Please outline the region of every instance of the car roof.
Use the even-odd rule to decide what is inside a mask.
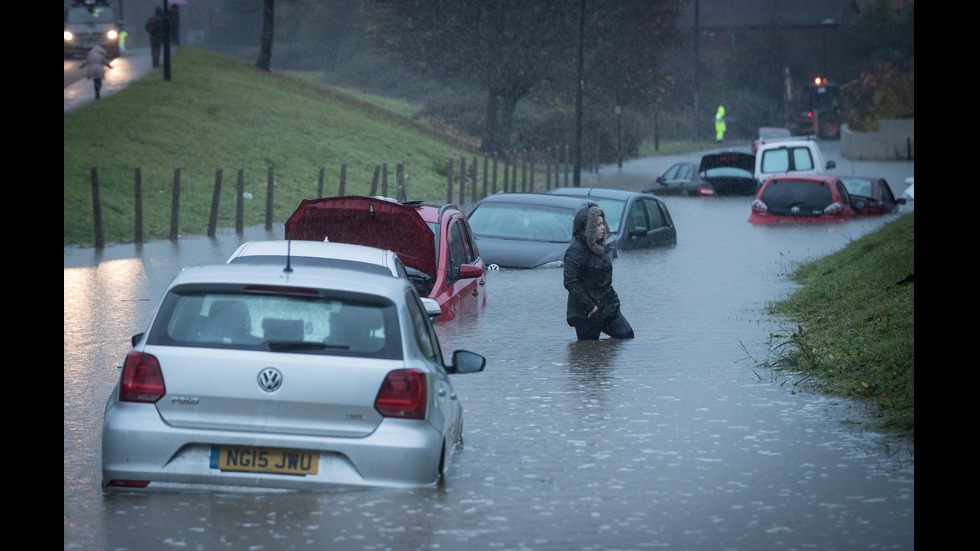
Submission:
[[[776,141],[758,145],[758,151],[760,153],[764,150],[773,149],[799,147],[809,147],[813,146],[819,149],[819,145],[813,140],[784,140],[782,141]]]
[[[610,199],[628,200],[630,197],[639,196],[648,198],[652,194],[625,190],[604,188],[586,187],[563,187],[551,190],[549,194],[583,197],[594,197]]]
[[[586,198],[582,198],[570,196],[530,193],[499,193],[487,197],[478,202],[474,209],[481,204],[488,203],[519,204],[554,206],[577,209],[586,204],[592,203]]]
[[[837,175],[815,174],[802,174],[790,173],[788,174],[779,174],[771,176],[766,180],[767,182],[772,181],[809,181],[819,183],[830,183],[841,178]]]
[[[397,256],[392,251],[353,244],[296,240],[262,240],[245,242],[229,258],[226,263],[230,263],[250,257],[280,257],[284,259],[287,255],[293,259],[304,258],[313,258],[339,261],[333,267],[343,267],[352,263],[372,265],[396,277],[400,275],[397,268]],[[357,269],[357,265],[350,268]]]
[[[222,264],[218,265],[199,265],[187,267],[180,271],[168,287],[190,284],[246,284],[288,286],[353,292],[383,296],[400,301],[404,288],[411,287],[411,283],[406,279],[354,270],[305,266],[291,266],[288,272],[284,267],[269,265],[245,264]]]

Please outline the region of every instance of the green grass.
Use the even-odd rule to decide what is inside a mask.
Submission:
[[[302,199],[316,197],[320,170],[324,169],[324,196],[338,193],[342,163],[346,165],[345,195],[369,194],[376,164],[388,164],[388,195],[394,195],[396,163],[404,162],[408,199],[445,202],[447,162],[465,156],[471,165],[473,138],[451,134],[449,129],[428,127],[417,118],[419,108],[409,102],[374,96],[322,84],[320,74],[312,72],[259,71],[248,61],[185,45],[172,58],[171,81],[165,82],[160,68],[120,92],[64,116],[64,244],[89,246],[95,241],[92,189],[92,167],[97,171],[105,243],[122,243],[134,240],[135,182],[137,166],[141,175],[144,240],[169,239],[175,173],[180,169],[179,235],[206,234],[216,173],[222,170],[218,228],[234,227],[237,174],[242,170],[245,192],[252,197],[245,201],[245,226],[258,225],[265,222],[266,190],[270,166],[274,175],[273,222],[283,223]],[[702,149],[711,143],[661,141],[659,151],[646,143],[641,156],[666,155]],[[454,200],[458,200],[458,186],[454,186]]]
[[[408,198],[444,202],[446,181],[442,171],[448,159],[471,154],[447,138],[411,120],[412,106],[384,99],[369,101],[362,95],[319,85],[304,77],[276,71],[261,72],[248,62],[194,47],[182,47],[172,60],[172,81],[164,81],[159,69],[120,92],[64,116],[64,245],[86,245],[94,243],[91,168],[97,167],[106,242],[129,242],[134,235],[134,185],[136,166],[141,172],[145,240],[169,237],[171,202],[175,169],[180,168],[180,234],[206,234],[214,183],[219,167],[223,173],[219,213],[219,227],[234,227],[236,172],[243,170],[245,191],[254,197],[245,206],[245,225],[263,224],[269,166],[274,167],[274,222],[283,222],[302,199],[316,196],[320,168],[324,168],[324,195],[337,194],[342,164],[347,163],[346,194],[369,194],[375,166],[387,162],[389,194],[393,195],[397,162],[405,163]]]
[[[773,335],[774,346],[782,356],[780,364],[790,369],[806,373],[808,380],[830,393],[869,401],[880,415],[882,427],[908,433],[914,440],[914,280],[914,242],[914,211],[849,244],[840,251],[801,266],[791,277],[802,286],[788,298],[772,306],[773,313],[788,318],[799,324],[789,335]]]

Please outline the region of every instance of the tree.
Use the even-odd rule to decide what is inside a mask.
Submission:
[[[481,148],[486,151],[503,151],[512,145],[515,113],[519,102],[534,90],[547,90],[555,95],[569,97],[580,83],[577,77],[577,59],[580,0],[368,0],[368,35],[374,44],[424,71],[478,82],[486,91],[485,117]],[[648,63],[655,58],[660,38],[656,30],[671,27],[679,0],[622,0],[615,2],[585,2],[586,70],[594,96],[626,101],[636,99],[650,89],[649,82],[641,78],[652,70]]]
[[[274,16],[275,0],[263,0],[263,20],[260,47],[260,51],[256,66],[259,70],[270,71],[271,62],[274,24]]]

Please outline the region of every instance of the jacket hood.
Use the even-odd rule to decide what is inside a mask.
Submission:
[[[582,208],[577,212],[573,220],[573,238],[582,240],[588,245],[591,250],[597,254],[604,254],[604,247],[602,241],[596,239],[596,231],[599,225],[604,223],[604,213],[601,208],[595,205],[592,205]]]

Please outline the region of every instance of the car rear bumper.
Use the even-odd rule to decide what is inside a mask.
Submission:
[[[319,437],[301,435],[174,428],[164,423],[152,405],[116,402],[105,411],[102,448],[103,489],[107,491],[150,491],[175,487],[226,486],[278,489],[312,489],[343,486],[415,487],[433,483],[438,480],[443,444],[442,435],[428,422],[386,418],[372,434],[359,438]],[[211,459],[217,446],[295,450],[318,453],[317,473],[305,475],[226,471],[213,467]],[[148,486],[131,488],[110,486],[111,481],[149,481]]]

